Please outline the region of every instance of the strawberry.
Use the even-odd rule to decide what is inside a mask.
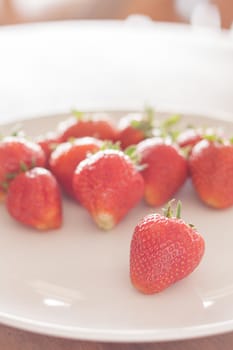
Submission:
[[[6,203],[9,214],[18,221],[26,225],[31,226],[39,230],[44,230],[55,229],[61,227],[62,221],[62,209],[60,191],[56,180],[49,170],[40,167],[36,167],[20,174],[12,181],[9,187]]]
[[[128,146],[135,145],[146,138],[152,136],[154,117],[153,113],[132,113],[128,114],[120,119],[118,127],[118,136],[117,138],[121,145],[122,149],[126,149]]]
[[[169,140],[167,141],[160,138],[152,138],[143,141],[137,145],[137,150],[141,158],[141,163],[145,166],[141,173],[145,182],[145,187],[144,198],[147,204],[154,206],[158,206],[162,205],[172,198],[175,193],[179,190],[184,183],[188,175],[188,169],[187,162],[183,155],[181,154],[176,146],[171,144]]]
[[[45,154],[46,159],[46,163],[45,166],[48,167],[49,165],[49,161],[51,153],[54,151],[57,146],[61,143],[60,136],[59,136],[54,132],[49,132],[45,135],[42,135],[37,138],[36,141],[40,146],[43,150]]]
[[[97,138],[103,140],[108,140],[115,141],[117,133],[117,131],[111,120],[109,119],[107,115],[103,114],[97,114],[93,115],[85,114],[79,112],[73,111],[73,116],[60,123],[58,126],[58,132],[63,142],[68,140],[71,138],[75,138],[84,137],[88,136]]]
[[[187,127],[187,128],[180,132],[177,137],[176,140],[177,144],[182,148],[187,147],[191,150],[194,145],[203,139],[206,138],[214,140],[217,138],[222,138],[223,136],[223,130],[220,128],[215,128],[211,127],[205,128],[201,128]]]
[[[181,132],[180,133],[177,138],[176,141],[179,146],[183,148],[184,147],[192,147],[203,138],[203,134],[201,130],[199,129],[191,128],[187,128]]]
[[[141,292],[147,294],[153,294],[162,291],[171,285],[189,275],[199,264],[204,254],[205,247],[205,243],[203,238],[192,225],[188,225],[185,221],[180,218],[180,205],[179,203],[176,217],[172,216],[172,211],[169,205],[165,216],[160,214],[150,214],[144,217],[136,226],[132,237],[130,249],[130,275],[131,281],[134,287]]]
[[[33,142],[29,141],[24,138],[20,137],[12,137],[4,137],[0,143],[0,196],[2,199],[5,198],[5,194],[7,191],[8,186],[10,182],[16,175],[22,171],[22,168],[32,168],[36,166],[45,166],[45,156],[43,151],[39,145]]]
[[[233,205],[233,144],[227,141],[212,141],[205,139],[195,145],[192,150],[189,160],[189,166],[193,185],[197,193],[202,201],[209,206],[215,208],[226,208]]]
[[[108,230],[112,229],[129,211],[132,208],[139,202],[142,197],[144,188],[144,182],[142,177],[129,157],[121,151],[109,149],[107,150],[101,150],[80,163],[76,169],[73,179],[73,186],[75,195],[77,199],[89,212],[96,223],[101,229]]]
[[[85,159],[88,153],[93,153],[99,150],[103,142],[99,140],[92,137],[82,137],[74,140],[70,142],[61,143],[51,155],[50,159],[49,164],[50,169],[64,189],[69,195],[74,196],[73,191],[73,187],[72,182],[73,176],[75,169],[80,162]]]

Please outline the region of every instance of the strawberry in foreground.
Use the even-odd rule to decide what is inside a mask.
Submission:
[[[184,156],[180,153],[178,148],[171,144],[172,143],[157,137],[145,140],[139,143],[137,147],[137,151],[141,157],[141,164],[146,166],[141,172],[145,182],[145,189],[144,196],[146,203],[152,206],[159,206],[164,204],[170,200],[177,191],[181,188],[188,176],[188,170],[187,161]]]
[[[50,169],[66,192],[73,197],[74,196],[72,183],[73,177],[74,172],[77,166],[81,161],[85,159],[88,153],[93,153],[98,151],[102,145],[102,141],[91,137],[85,137],[81,138],[75,139],[71,142],[67,142],[61,143],[51,155],[49,162],[49,167]]]
[[[189,160],[189,166],[193,185],[201,200],[206,204],[211,207],[220,209],[229,207],[233,205],[233,145],[231,142],[222,140],[210,140],[204,139],[195,145],[192,150]]]
[[[144,217],[137,225],[134,231],[131,243],[130,252],[130,276],[133,286],[141,292],[147,294],[152,294],[160,292],[176,282],[188,276],[199,264],[204,254],[205,247],[205,243],[203,238],[192,225],[186,224],[180,217],[180,203],[177,204],[177,213],[176,218],[172,216],[171,204],[169,204],[164,216],[159,214],[150,214]]]
[[[102,230],[110,230],[128,213],[130,209],[137,205],[143,195],[144,187],[144,182],[142,177],[129,157],[121,151],[110,149],[98,151],[79,164],[75,171],[73,179],[73,187],[76,198],[89,212],[96,223]]]
[[[62,208],[60,191],[56,180],[49,170],[38,167],[26,171],[18,175],[11,183],[8,191],[6,203],[9,214],[18,221],[26,225],[31,226],[39,230],[58,229],[62,224]]]
[[[4,198],[8,188],[9,184],[15,176],[21,172],[25,168],[32,168],[36,166],[44,167],[45,163],[45,155],[41,147],[37,144],[33,142],[29,141],[22,137],[13,136],[9,136],[4,138],[0,143],[0,197]]]
[[[111,120],[108,117],[108,116],[102,113],[98,113],[91,115],[82,113],[77,111],[73,111],[73,115],[69,118],[65,120],[58,125],[58,130],[57,130],[60,135],[61,141],[63,142],[67,141],[71,138],[75,138],[84,137],[88,136],[103,140],[107,140],[116,141],[117,131]]]

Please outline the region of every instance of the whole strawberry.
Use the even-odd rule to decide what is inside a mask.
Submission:
[[[152,138],[143,141],[137,145],[137,150],[141,158],[141,164],[145,166],[141,173],[145,182],[145,189],[144,196],[146,203],[152,206],[159,206],[164,204],[170,200],[173,196],[181,187],[184,183],[188,175],[188,169],[187,162],[185,158],[174,145],[160,138]]]
[[[10,184],[8,191],[6,203],[9,214],[18,221],[28,226],[31,226],[39,230],[43,230],[56,229],[60,227],[62,223],[62,208],[60,192],[56,179],[49,170],[40,167],[36,167],[20,174],[15,177]]]
[[[93,153],[99,150],[102,144],[102,141],[91,137],[85,137],[81,138],[75,139],[73,141],[61,143],[52,153],[49,162],[49,167],[53,174],[54,174],[58,181],[66,192],[68,194],[73,197],[74,196],[73,189],[73,183],[72,185],[74,171],[79,163],[87,157],[88,153]]]
[[[36,143],[40,145],[40,146],[43,150],[45,154],[46,160],[46,161],[45,165],[47,169],[49,166],[49,161],[51,153],[55,150],[57,146],[61,143],[60,136],[56,135],[58,134],[54,132],[48,132],[48,133],[44,135],[40,135],[36,140]]]
[[[176,139],[176,143],[182,148],[185,148],[190,151],[188,153],[190,154],[191,151],[193,146],[203,139],[207,139],[212,140],[223,137],[223,130],[220,128],[215,128],[211,127],[205,128],[201,128],[187,127],[177,135]]]
[[[193,185],[197,193],[202,201],[209,206],[216,208],[226,208],[233,205],[233,144],[227,141],[219,140],[211,141],[204,139],[195,145],[192,150],[189,160],[189,166]]]
[[[58,130],[57,130],[60,135],[61,141],[63,142],[67,141],[71,138],[75,138],[84,137],[88,136],[98,138],[96,139],[115,141],[117,134],[117,130],[108,116],[102,113],[97,113],[93,115],[85,114],[77,111],[73,111],[73,115],[69,118],[65,120],[58,125]]]
[[[12,136],[3,138],[0,143],[0,197],[4,198],[8,187],[11,180],[19,173],[25,168],[32,168],[36,166],[44,167],[45,163],[45,155],[41,147],[37,144],[33,142],[29,141],[22,137]]]
[[[104,230],[108,230],[112,228],[139,202],[143,195],[144,187],[144,182],[142,177],[129,157],[121,151],[108,149],[108,150],[99,151],[80,163],[76,169],[73,179],[73,187],[75,195],[78,201],[87,209],[98,226]]]
[[[117,138],[123,150],[132,145],[135,145],[146,138],[151,137],[153,132],[154,124],[154,113],[148,111],[144,113],[131,113],[126,115],[120,119],[118,127],[119,132]]]
[[[137,225],[134,231],[131,243],[130,252],[130,276],[133,286],[141,292],[147,294],[152,294],[157,293],[167,288],[171,285],[189,275],[199,264],[204,254],[205,244],[202,237],[193,226],[185,223],[180,217],[180,205],[178,205],[177,216],[173,217],[170,205],[164,216],[159,214],[150,214],[144,217]]]

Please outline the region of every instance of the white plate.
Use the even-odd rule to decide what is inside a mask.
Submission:
[[[206,253],[201,264],[193,274],[160,294],[149,296],[142,295],[131,286],[129,279],[129,247],[133,229],[138,220],[151,209],[142,204],[136,208],[113,230],[107,234],[100,231],[94,225],[86,211],[72,201],[64,200],[64,225],[61,230],[42,234],[20,225],[9,217],[2,203],[0,211],[0,322],[17,327],[42,333],[80,339],[110,341],[154,341],[182,339],[207,335],[233,330],[233,228],[233,209],[223,210],[215,210],[209,209],[200,203],[189,182],[183,188],[175,197],[183,200],[183,219],[193,223],[204,236],[206,241]],[[41,118],[21,122],[30,136],[53,129],[58,120],[64,119],[64,115],[59,117]],[[229,121],[223,121],[185,116],[185,122],[200,125],[207,124],[224,126],[229,134],[233,135],[233,124]],[[1,134],[9,132],[10,125],[0,127]]]

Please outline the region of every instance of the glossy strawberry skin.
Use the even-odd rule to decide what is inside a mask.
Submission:
[[[133,286],[141,292],[147,294],[152,294],[160,292],[167,288],[173,284],[189,275],[199,264],[204,254],[205,248],[205,242],[201,235],[193,228],[185,223],[182,219],[168,218],[158,214],[150,214],[145,217],[139,222],[134,231],[130,248],[130,276]]]
[[[141,156],[141,164],[145,165],[145,169],[141,172],[145,182],[145,191],[144,196],[146,203],[152,206],[158,206],[162,205],[171,199],[176,192],[181,188],[188,176],[188,169],[187,162],[183,155],[181,155],[176,147],[169,143],[168,144],[160,138],[152,138],[139,143],[137,148],[138,152]]]
[[[37,166],[43,167],[46,161],[44,153],[40,146],[33,142],[27,140],[21,137],[5,137],[0,143],[0,192],[3,199],[5,196],[6,188],[14,176],[22,171],[22,165],[31,168]]]
[[[58,129],[62,142],[68,141],[71,138],[78,138],[87,136],[96,138],[101,140],[105,140],[116,141],[117,131],[113,124],[109,120],[105,119],[101,119],[101,114],[98,118],[98,114],[96,118],[90,119],[82,119],[78,120],[76,117],[72,117],[59,124]]]
[[[9,214],[16,220],[25,225],[30,226],[39,230],[47,230],[60,228],[62,224],[62,208],[60,190],[56,180],[49,170],[37,167],[18,175],[11,183],[8,191],[6,203]]]
[[[73,179],[73,175],[76,168],[79,163],[86,158],[88,154],[97,152],[100,148],[103,142],[91,137],[82,137],[70,142],[61,143],[51,155],[49,162],[49,167],[53,174],[54,174],[58,181],[66,192],[68,194],[74,198],[73,185],[72,183]]]
[[[202,140],[197,144],[194,147],[189,158],[189,166],[193,185],[201,200],[210,207],[221,209],[229,207],[233,205],[233,144],[225,144],[206,140]]]
[[[120,151],[112,150],[100,151],[80,163],[75,172],[73,179],[73,187],[77,199],[89,212],[99,227],[106,230],[113,228],[142,198],[144,187],[144,182],[142,176],[136,169],[130,158]]]

